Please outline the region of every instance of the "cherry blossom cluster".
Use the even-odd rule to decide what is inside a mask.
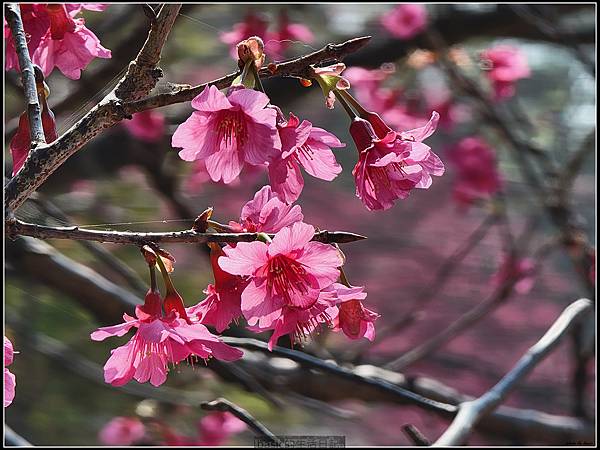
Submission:
[[[47,4],[31,3],[24,3],[19,5],[24,29],[28,37],[28,47],[32,62],[40,67],[47,78],[56,66],[66,77],[73,79],[80,79],[81,71],[95,58],[111,58],[111,51],[103,47],[95,34],[85,26],[85,19],[77,16],[84,9],[94,11],[104,11],[108,5],[96,3],[75,4],[65,3],[51,3]],[[5,64],[6,70],[19,69],[18,60],[11,31],[5,19],[4,24],[4,34],[6,45],[6,53]]]

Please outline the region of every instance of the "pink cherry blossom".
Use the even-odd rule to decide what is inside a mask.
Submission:
[[[424,127],[404,132],[393,132],[377,114],[369,113],[365,115],[369,120],[355,117],[349,129],[359,152],[359,160],[353,170],[356,183],[356,194],[369,210],[388,209],[393,206],[395,199],[405,199],[413,188],[429,188],[432,182],[431,175],[440,176],[444,173],[444,165],[436,154],[432,152],[430,147],[421,142],[431,135],[436,128],[439,115],[434,111],[430,120]]]
[[[513,97],[517,80],[530,77],[530,69],[525,56],[518,48],[507,45],[499,45],[486,50],[481,53],[481,58],[488,63],[492,67],[486,72],[487,78],[491,81],[494,92],[494,98],[497,100]]]
[[[397,38],[403,40],[409,39],[420,33],[426,28],[427,22],[427,11],[425,6],[421,4],[400,4],[384,14],[381,19],[381,23],[387,31]]]
[[[13,357],[14,353],[13,346],[10,340],[4,335],[4,403],[4,408],[8,407],[12,403],[14,399],[16,382],[15,375],[10,372],[7,367],[13,362]]]
[[[128,446],[138,442],[145,437],[145,426],[140,420],[134,417],[116,417],[103,426],[98,435],[98,438],[101,443],[105,445],[116,446]]]
[[[9,147],[13,161],[13,176],[20,170],[28,156],[31,149],[31,137],[29,125],[29,121],[27,112],[23,112],[20,117],[18,127],[16,132],[9,143]],[[44,97],[41,102],[42,110],[42,125],[45,137],[46,143],[50,143],[58,138],[54,114],[49,108]]]
[[[491,281],[494,286],[498,288],[509,282],[514,282],[514,290],[519,294],[527,294],[532,288],[535,283],[535,279],[536,265],[534,260],[528,257],[520,258],[516,258],[509,254],[503,254],[498,271],[492,276]]]
[[[248,427],[245,423],[229,412],[214,412],[203,417],[198,423],[198,430],[201,442],[197,445],[212,446],[219,446],[224,445],[231,436],[244,431]]]
[[[304,181],[299,167],[303,167],[311,176],[328,181],[332,180],[343,170],[337,162],[331,148],[346,147],[336,136],[321,128],[315,127],[307,120],[300,121],[296,116],[291,113],[289,120],[278,125],[279,134],[282,145],[282,153],[269,164],[269,178],[271,186],[284,202],[290,203],[297,200],[304,186]]]
[[[19,6],[24,30],[28,36],[27,45],[31,56],[38,47],[41,40],[46,34],[50,27],[50,19],[48,15],[44,4],[36,4],[20,3]],[[4,18],[4,36],[6,45],[5,60],[5,70],[19,70],[18,57],[14,45],[14,40],[8,22]],[[33,60],[34,65],[39,61]]]
[[[225,344],[207,330],[205,326],[199,323],[191,323],[180,317],[179,309],[165,302],[165,314],[162,313],[160,295],[150,290],[146,296],[144,305],[138,305],[135,310],[136,318],[124,314],[124,323],[112,326],[100,328],[90,335],[93,340],[100,341],[112,336],[123,336],[133,327],[137,328],[135,335],[126,345],[114,349],[104,367],[105,381],[115,386],[121,386],[133,379],[141,383],[149,381],[153,386],[159,386],[167,380],[168,363],[175,364],[193,355],[205,359],[211,356],[221,360],[230,361],[238,359],[242,356],[242,352]],[[194,313],[188,308],[185,313],[188,317]]]
[[[267,163],[281,151],[281,143],[275,124],[276,111],[271,108],[265,108],[269,102],[268,97],[263,93],[249,89],[232,89],[227,96],[212,85],[208,87],[192,101],[192,107],[196,109],[188,119],[178,127],[173,136],[171,145],[184,149],[179,152],[179,156],[185,161],[204,160],[207,170],[213,181],[223,180],[226,184],[230,183],[240,175],[244,162],[254,165],[261,165]]]
[[[502,181],[497,169],[497,165],[495,153],[484,140],[478,137],[472,136],[463,139],[450,149],[448,153],[448,158],[452,165],[456,167],[457,174],[453,190],[453,197],[460,207],[467,207],[479,199],[487,199],[502,189]]]
[[[210,243],[211,252],[210,259],[215,281],[214,284],[209,284],[206,290],[204,291],[207,295],[206,299],[197,305],[190,308],[191,314],[197,314],[200,318],[201,323],[215,326],[216,330],[220,333],[227,328],[232,321],[236,321],[242,314],[241,307],[241,294],[248,283],[244,278],[224,272],[218,264],[218,258],[225,255],[222,248],[216,243]]]
[[[127,130],[136,138],[142,141],[150,143],[156,143],[161,141],[165,134],[165,118],[162,113],[154,110],[147,110],[134,114],[132,119],[124,121],[123,123]]]
[[[300,205],[293,205],[282,202],[276,194],[272,191],[271,186],[267,185],[260,189],[255,195],[253,199],[245,204],[242,209],[239,223],[231,221],[229,225],[235,232],[260,232],[275,233],[279,231],[283,228],[292,224],[303,220],[303,216]]]
[[[192,171],[188,176],[184,184],[184,189],[189,193],[198,193],[204,188],[206,184],[213,183],[203,160],[197,160],[193,162]],[[239,177],[228,184],[224,184],[221,180],[221,184],[230,188],[234,188],[245,185],[252,185],[258,183],[263,179],[267,169],[267,165],[250,165],[245,163]]]
[[[339,284],[333,284],[333,290],[335,288],[339,312],[334,321],[334,331],[343,331],[344,334],[351,339],[357,339],[364,337],[371,341],[375,339],[375,331],[374,322],[380,315],[364,307],[361,301],[365,299],[367,295],[364,291],[364,287],[349,287]]]
[[[248,327],[251,331],[259,333],[264,331],[273,330],[271,337],[268,342],[268,347],[271,351],[281,336],[289,335],[292,343],[298,343],[304,341],[313,331],[317,329],[322,325],[332,326],[334,318],[338,315],[338,310],[335,305],[336,295],[330,288],[325,288],[319,294],[317,301],[308,308],[302,308],[286,305],[281,310],[280,316],[267,327],[253,326]]]
[[[224,248],[225,256],[219,258],[219,264],[223,270],[231,274],[250,277],[250,282],[241,295],[241,306],[243,314],[251,326],[257,325],[262,328],[268,327],[280,316],[284,305],[304,309],[310,308],[317,300],[322,289],[332,284],[339,276],[339,267],[344,263],[338,251],[329,245],[311,241],[315,231],[313,226],[301,222],[297,222],[292,225],[284,228],[277,233],[270,244],[259,241],[247,243],[238,243],[235,248]]]
[[[32,62],[40,66],[46,78],[56,66],[69,78],[78,79],[82,71],[95,57],[106,58],[111,58],[111,52],[103,47],[96,36],[85,26],[85,19],[73,17],[84,8],[98,11],[102,9],[100,4],[20,4],[24,29],[29,37],[28,46]],[[18,62],[11,33],[5,20],[6,58],[6,70],[18,69]]]

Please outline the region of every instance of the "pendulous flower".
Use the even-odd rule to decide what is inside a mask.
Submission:
[[[300,121],[296,116],[290,113],[289,120],[278,123],[279,136],[282,144],[282,153],[268,165],[270,185],[283,201],[290,203],[297,200],[304,186],[304,181],[299,167],[303,167],[311,176],[328,181],[333,180],[343,169],[337,162],[331,148],[346,147],[336,136],[321,128],[315,127],[307,120]]]
[[[276,110],[266,107],[270,100],[265,94],[249,89],[232,89],[227,96],[211,85],[207,87],[192,102],[192,106],[195,110],[189,118],[177,128],[172,138],[172,146],[182,148],[178,156],[187,161],[204,160],[207,171],[213,181],[223,180],[227,185],[238,177],[245,162],[252,165],[262,165],[268,162],[281,152],[281,142],[275,124]]]
[[[313,226],[301,222],[297,222],[292,225],[284,228],[278,232],[270,243],[258,241],[246,243],[238,242],[235,248],[229,247],[224,248],[225,256],[218,259],[220,267],[230,274],[249,277],[249,283],[241,295],[241,306],[243,314],[251,326],[257,325],[261,328],[267,328],[280,316],[285,306],[307,309],[316,303],[322,289],[332,284],[339,277],[339,267],[344,263],[337,249],[325,244],[311,241],[315,231]]]

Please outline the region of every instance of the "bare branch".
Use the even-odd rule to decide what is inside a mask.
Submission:
[[[31,142],[32,147],[45,143],[45,138],[41,116],[42,111],[38,97],[34,69],[29,53],[26,35],[23,28],[19,5],[15,3],[10,3],[5,5],[5,17],[9,25],[14,40],[15,48],[18,58],[24,92],[27,104],[27,111],[29,123]]]
[[[247,424],[250,428],[261,436],[266,438],[273,443],[279,446],[281,445],[281,441],[269,430],[260,422],[253,417],[245,410],[239,406],[223,398],[220,398],[210,402],[204,402],[200,405],[203,410],[210,411],[214,411],[229,412]]]
[[[464,445],[473,428],[483,417],[502,403],[512,389],[541,361],[557,346],[560,341],[571,329],[577,323],[587,314],[593,310],[593,303],[587,299],[580,299],[568,306],[541,339],[527,351],[508,374],[504,377],[491,389],[482,396],[475,400],[462,403],[458,413],[451,425],[441,437],[435,442],[434,446],[449,446]]]
[[[83,229],[76,226],[62,227],[53,227],[28,223],[13,218],[6,222],[6,234],[12,238],[19,235],[34,237],[40,239],[56,239],[83,240],[121,244],[144,245],[148,243],[184,243],[231,242],[249,242],[257,240],[260,233],[198,233],[192,229],[179,231],[165,232],[142,232],[114,231]],[[348,243],[366,239],[364,236],[348,232],[323,230],[315,233],[313,240],[325,243]]]

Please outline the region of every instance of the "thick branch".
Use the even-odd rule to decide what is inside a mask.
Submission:
[[[115,89],[108,94],[105,98],[64,134],[51,144],[39,146],[32,150],[21,170],[10,181],[5,188],[5,202],[7,215],[13,212],[59,167],[90,140],[104,129],[113,125],[126,117],[121,106],[121,100],[134,100],[147,95],[157,82],[159,74],[154,67],[149,66],[149,62],[158,60],[161,49],[173,24],[181,5],[168,4],[163,6],[156,22],[151,29],[148,38],[138,56],[144,55],[145,64],[140,64],[136,61],[132,62],[127,73]]]
[[[45,143],[45,138],[41,116],[41,108],[37,93],[34,70],[27,45],[27,39],[23,27],[19,5],[15,3],[5,4],[5,17],[9,25],[14,41],[15,49],[18,56],[19,66],[25,96],[27,103],[27,109],[30,131],[31,143],[32,147]]]
[[[518,362],[510,372],[491,389],[482,396],[475,400],[460,404],[459,412],[451,425],[442,436],[438,439],[434,445],[439,446],[449,446],[464,445],[473,428],[483,417],[502,403],[512,389],[534,369],[558,344],[571,328],[593,309],[592,302],[587,299],[581,299],[568,306],[541,339],[533,346],[527,352]]]
[[[76,226],[62,227],[53,227],[28,223],[15,219],[11,219],[6,222],[6,235],[13,237],[18,235],[35,237],[39,239],[57,239],[82,240],[122,244],[143,245],[149,243],[189,243],[226,242],[249,242],[257,240],[259,233],[198,233],[192,229],[179,231],[165,232],[143,232],[113,231],[82,229]],[[325,243],[347,243],[367,239],[364,236],[347,232],[322,230],[315,233],[313,240]]]

